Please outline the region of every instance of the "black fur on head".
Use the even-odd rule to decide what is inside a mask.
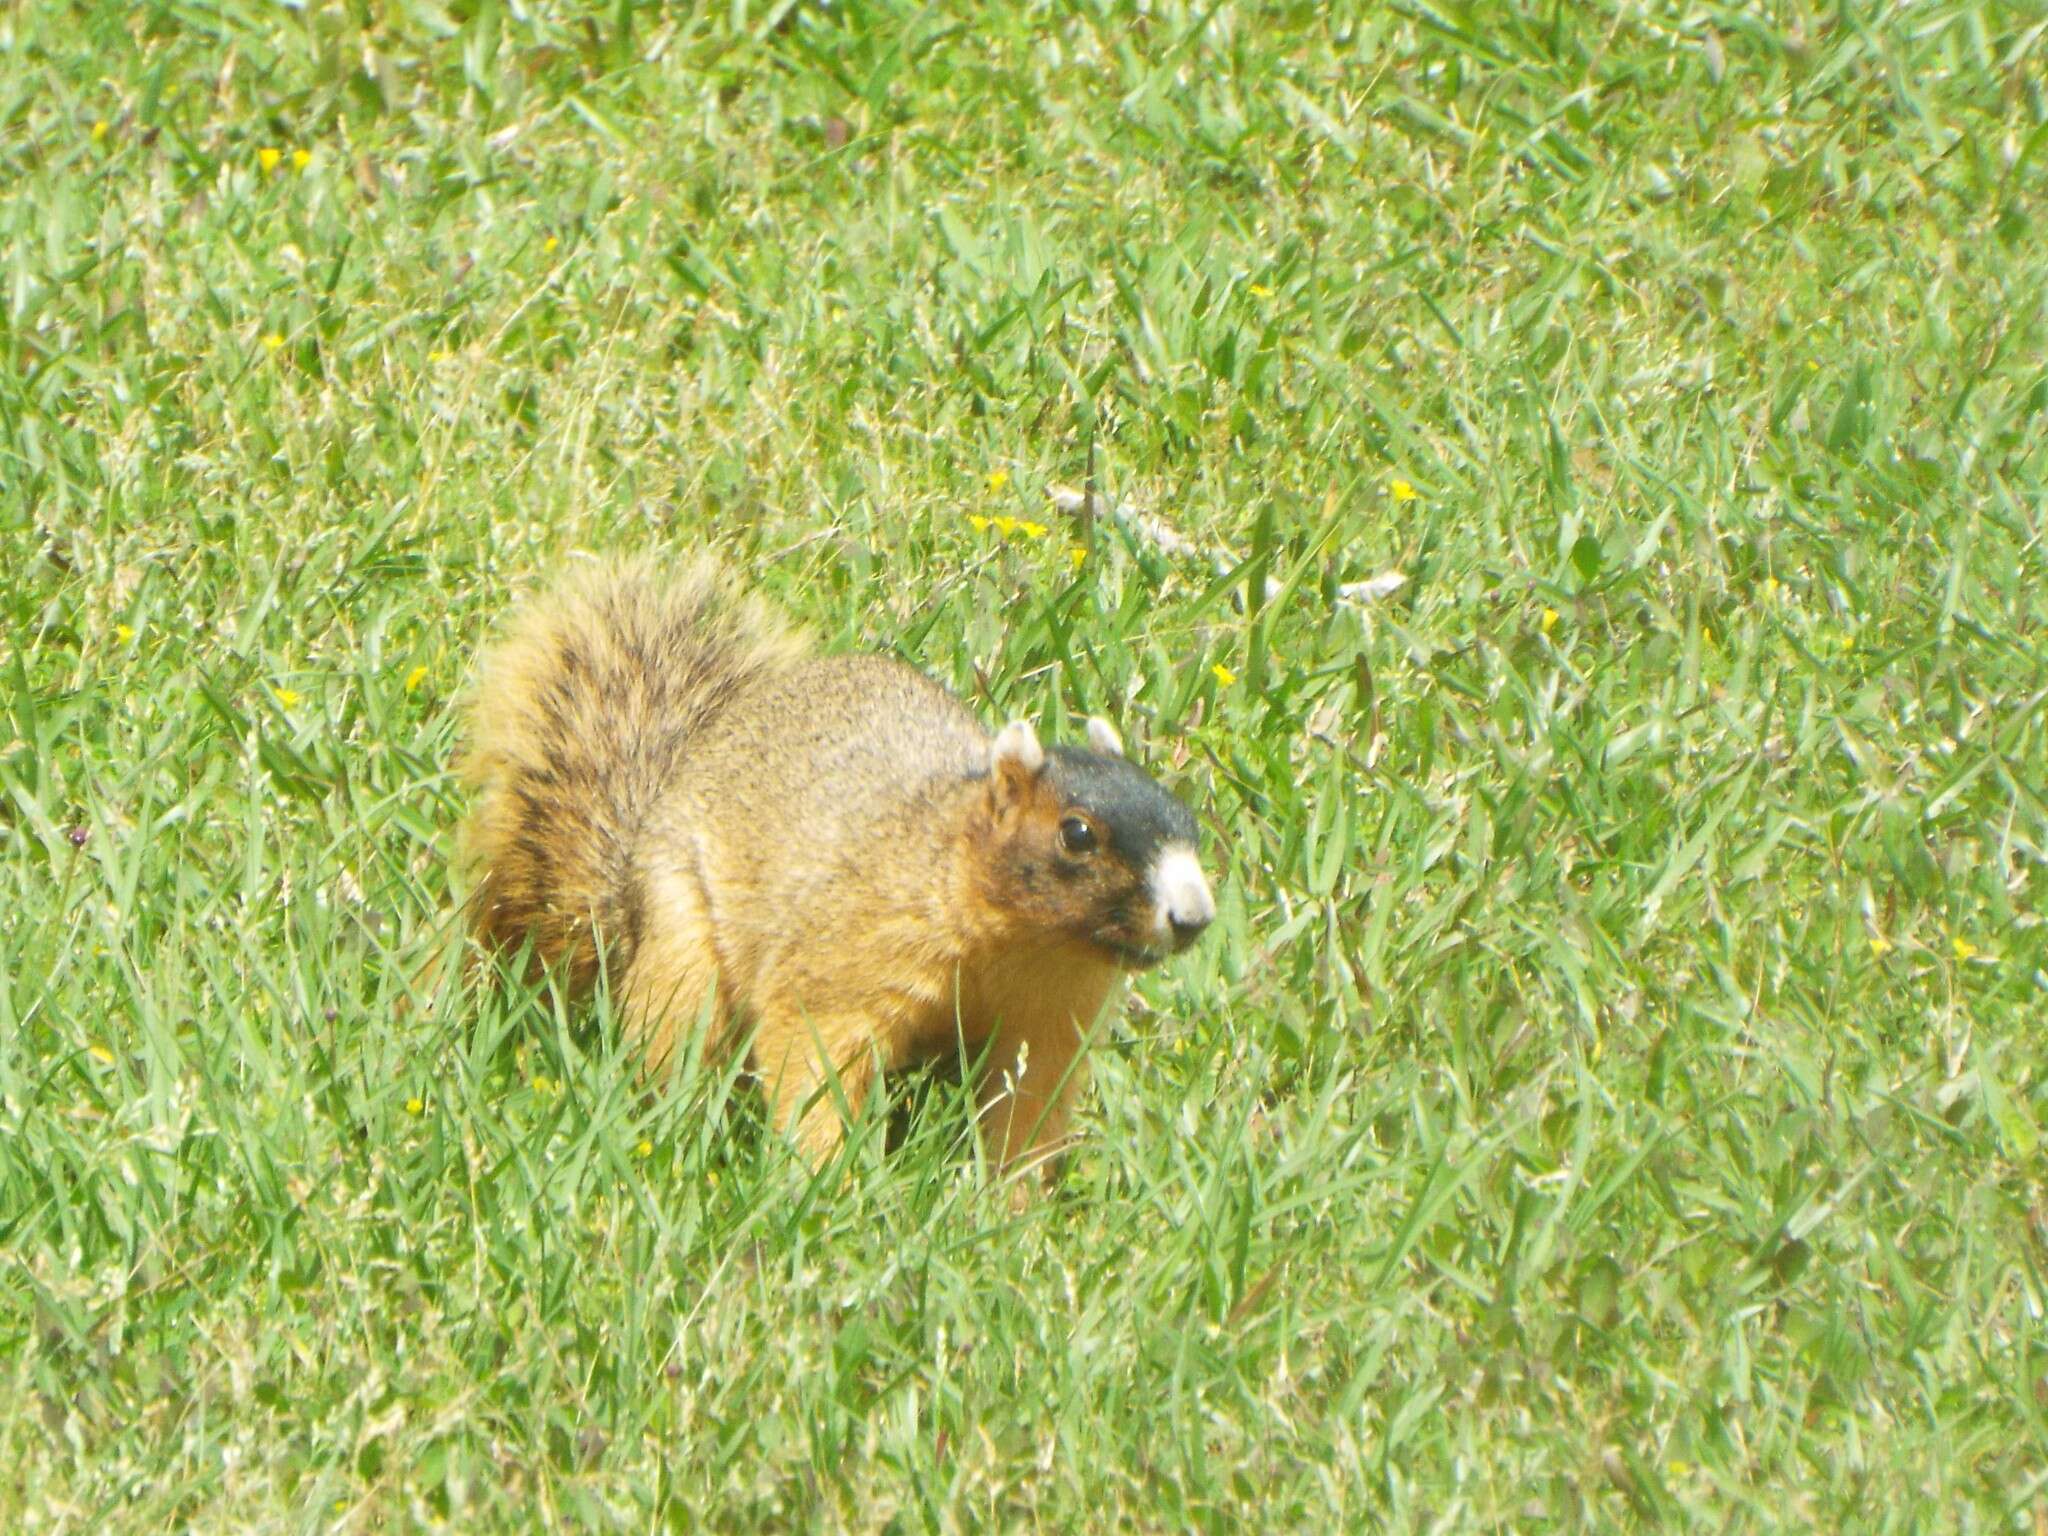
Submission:
[[[1122,745],[1107,725],[1089,727],[1094,749],[1061,746],[1044,750],[1028,723],[1014,721],[992,742],[986,804],[988,816],[982,877],[987,897],[1012,923],[1053,936],[1085,942],[1122,967],[1140,969],[1188,946],[1214,914],[1213,902],[1195,857],[1198,825],[1187,808],[1119,753],[1101,749]]]
[[[1128,760],[1081,748],[1056,745],[1048,750],[1047,778],[1064,807],[1089,813],[1106,835],[1113,851],[1128,865],[1141,872],[1150,869],[1162,847],[1171,842],[1194,848],[1198,838],[1198,824],[1186,806]]]

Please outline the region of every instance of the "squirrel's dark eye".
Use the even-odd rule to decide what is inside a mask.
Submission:
[[[1060,827],[1061,844],[1065,851],[1072,854],[1082,854],[1094,850],[1097,840],[1095,830],[1083,817],[1069,816],[1062,820]]]

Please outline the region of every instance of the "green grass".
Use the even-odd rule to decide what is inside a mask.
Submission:
[[[7,1530],[783,1529],[2048,1530],[2048,662],[2048,31],[2036,4],[1210,5],[650,4],[17,0],[0,13],[0,1518]],[[416,992],[409,976],[444,928],[455,699],[492,617],[573,550],[719,544],[832,643],[896,649],[1001,716],[1067,733],[1099,710],[1202,812],[1223,917],[1196,953],[1135,987],[1062,1196],[1017,1219],[981,1180],[958,1094],[911,1084],[823,1183],[809,1182],[715,1070],[645,1094],[615,1030],[513,990]],[[1053,505],[1094,479],[1205,548],[1191,559]],[[1367,608],[1337,588],[1398,567],[1408,585]]]

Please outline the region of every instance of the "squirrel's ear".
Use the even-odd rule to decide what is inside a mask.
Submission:
[[[1087,739],[1092,749],[1102,755],[1118,757],[1123,756],[1123,744],[1119,735],[1111,724],[1103,717],[1091,717],[1087,720],[1086,729]]]
[[[1005,726],[991,745],[991,771],[999,773],[1019,772],[1026,775],[1034,775],[1043,767],[1045,755],[1034,728],[1028,720],[1016,720]]]
[[[1016,720],[1004,727],[995,738],[990,748],[990,774],[1000,793],[1014,793],[1028,787],[1044,766],[1045,754],[1034,728],[1027,720]]]

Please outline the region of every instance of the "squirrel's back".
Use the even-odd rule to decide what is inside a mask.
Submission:
[[[600,966],[599,936],[613,946],[631,937],[634,914],[618,910],[633,888],[632,865],[641,827],[697,737],[749,690],[791,672],[807,654],[807,644],[773,609],[741,591],[716,561],[704,559],[676,570],[645,559],[596,565],[518,609],[483,658],[468,710],[466,747],[457,769],[473,800],[462,855],[472,875],[471,918],[480,935],[509,953],[530,942],[534,962],[586,985]]]

